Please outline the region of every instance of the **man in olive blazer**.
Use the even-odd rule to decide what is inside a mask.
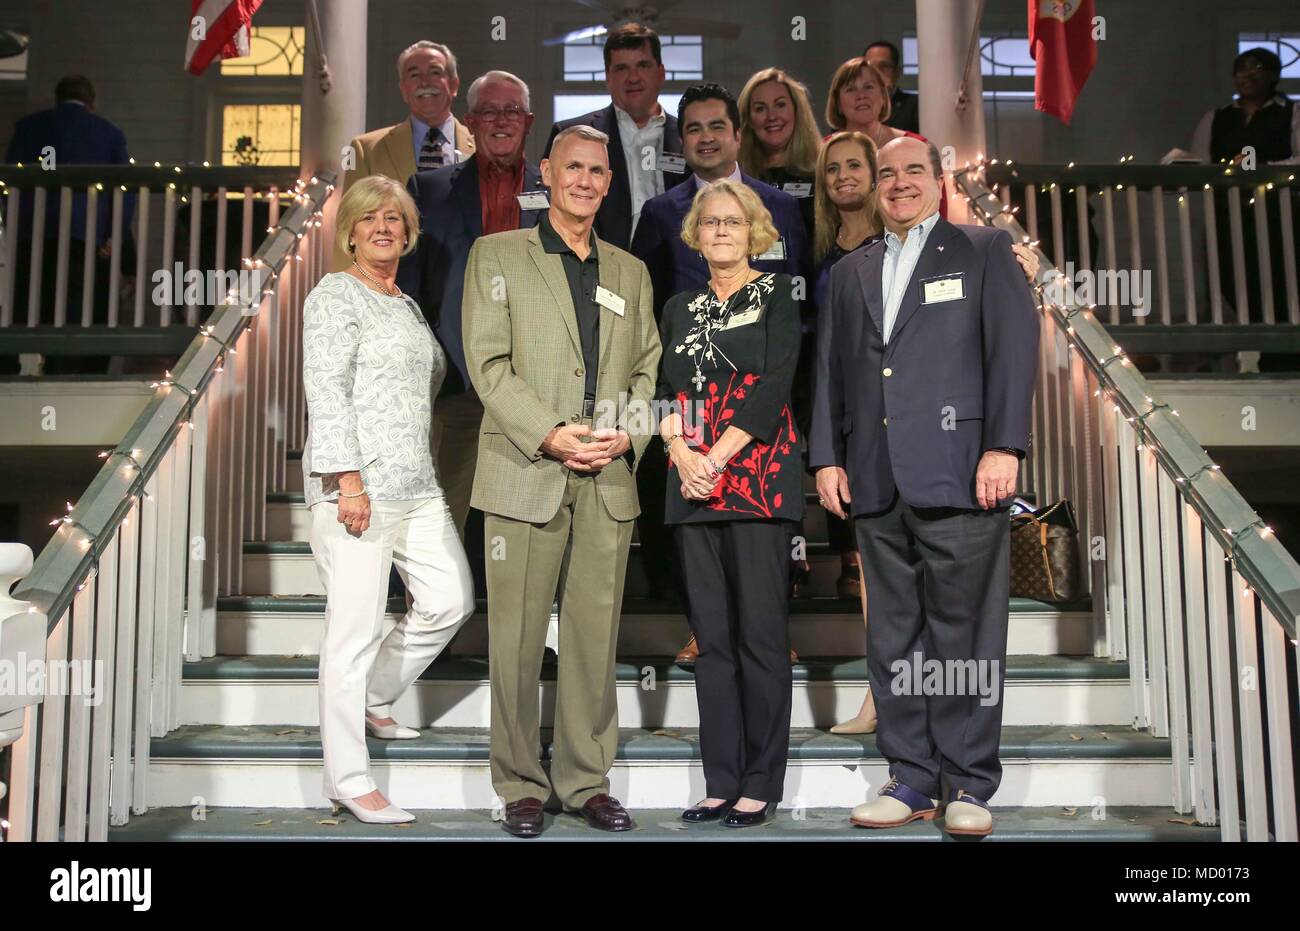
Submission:
[[[648,272],[638,259],[593,235],[593,221],[610,184],[606,135],[585,125],[561,131],[541,169],[551,203],[535,227],[480,237],[469,254],[462,307],[465,355],[471,379],[484,407],[471,505],[485,513],[491,694],[491,767],[494,788],[506,805],[503,827],[516,836],[535,836],[542,828],[542,805],[554,791],[565,809],[581,813],[594,828],[624,831],[634,826],[626,811],[609,794],[608,772],[617,748],[614,660],[628,550],[639,507],[633,471],[658,422],[650,410],[661,351]],[[558,587],[560,604],[559,678],[549,779],[539,760],[538,682],[550,612]]]

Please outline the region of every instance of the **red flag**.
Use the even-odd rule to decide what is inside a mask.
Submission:
[[[1030,55],[1036,61],[1035,78],[1035,106],[1037,110],[1052,114],[1068,125],[1078,96],[1097,60],[1097,43],[1093,36],[1094,0],[1028,0],[1028,22]]]
[[[253,15],[264,0],[191,0],[192,13],[189,27],[185,66],[194,75],[201,75],[215,57],[223,59],[249,55],[249,27]],[[194,37],[196,17],[200,18],[204,37],[200,40]]]

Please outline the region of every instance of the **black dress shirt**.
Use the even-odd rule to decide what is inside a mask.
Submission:
[[[599,284],[599,263],[594,230],[590,235],[590,250],[586,259],[581,259],[554,229],[547,214],[542,213],[538,225],[541,242],[546,252],[561,255],[566,277],[578,324],[585,376],[584,407],[590,410],[596,396],[599,356],[599,306],[596,300],[596,291]]]

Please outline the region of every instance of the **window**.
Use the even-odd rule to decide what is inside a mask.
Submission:
[[[253,27],[250,36],[250,56],[221,61],[219,88],[211,99],[216,119],[214,148],[219,148],[212,161],[229,166],[297,166],[300,160],[301,80],[304,62],[305,27],[291,25]]]
[[[303,64],[305,40],[305,28],[300,26],[270,27],[253,26],[250,37],[250,55],[242,57],[221,60],[220,71],[223,76],[302,76]]]
[[[222,109],[222,149],[220,155],[220,164],[230,166],[252,165],[271,166],[283,165],[298,166],[300,159],[299,143],[301,107],[297,104],[227,104]]]
[[[28,65],[28,49],[30,37],[25,33],[10,29],[0,29],[0,80],[22,80],[27,77]]]
[[[981,35],[979,57],[984,100],[1034,100],[1035,63],[1030,55],[1027,35],[1011,33]],[[903,40],[903,75],[918,75],[918,39],[914,36],[905,36]]]
[[[1278,86],[1278,91],[1300,101],[1300,34],[1286,34],[1271,32],[1239,33],[1237,47],[1238,54],[1252,48],[1263,47],[1277,54],[1282,64],[1281,79]]]
[[[563,81],[569,84],[600,84],[600,89],[586,88],[556,93],[553,98],[553,120],[558,121],[578,116],[609,105],[610,99],[603,86],[605,80],[603,47],[607,30],[602,26],[572,34],[563,45]],[[669,82],[703,81],[703,54],[702,37],[697,35],[664,35],[659,37],[666,76],[665,91]],[[661,92],[659,100],[666,114],[675,114],[681,94]]]

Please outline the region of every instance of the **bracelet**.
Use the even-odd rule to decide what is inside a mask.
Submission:
[[[726,467],[726,464],[719,466],[717,462],[709,455],[705,455],[706,460],[709,464],[713,471],[713,476],[716,477],[722,474]]]
[[[665,453],[671,455],[671,445],[674,440],[682,437],[682,434],[677,433],[670,436],[668,439],[664,440],[664,445]]]
[[[339,496],[342,498],[349,498],[349,499],[361,497],[367,494],[366,490],[363,490],[355,494],[345,494],[340,489]]]

